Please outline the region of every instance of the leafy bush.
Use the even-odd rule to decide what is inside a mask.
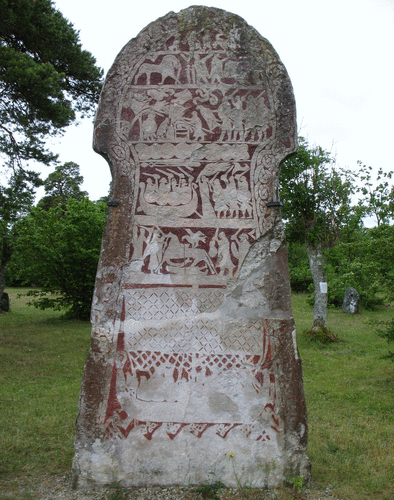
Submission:
[[[329,285],[328,292],[328,299],[329,305],[336,307],[342,307],[345,292],[347,288],[352,287],[356,289],[359,294],[361,307],[370,310],[374,309],[378,305],[382,305],[382,297],[378,295],[379,291],[379,283],[375,273],[369,264],[358,259],[349,263],[345,262],[335,268],[334,266],[328,264],[328,281]]]
[[[79,200],[70,199],[65,209],[59,206],[50,209],[46,211],[38,207],[34,208],[16,224],[16,236],[10,267],[14,279],[29,285],[33,284],[42,288],[41,292],[30,292],[36,297],[32,304],[41,309],[52,308],[56,310],[66,308],[68,317],[82,319],[89,318],[95,278],[107,208],[104,203],[94,203],[87,199]]]
[[[393,259],[393,251],[391,246],[394,242],[394,232],[391,239],[386,236],[382,237],[382,227],[378,228],[364,229],[358,231],[351,241],[342,241],[327,254],[327,263],[329,290],[328,303],[339,308],[342,304],[345,290],[349,287],[355,288],[360,296],[360,305],[366,309],[372,309],[376,306],[382,304],[383,299],[390,300],[393,295],[390,291],[394,284],[394,277],[390,278],[392,267],[388,261]]]

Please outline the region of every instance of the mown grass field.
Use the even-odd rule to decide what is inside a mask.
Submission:
[[[308,453],[312,464],[313,482],[309,490],[340,499],[394,499],[394,363],[380,358],[387,352],[387,343],[377,335],[370,322],[394,317],[394,308],[382,307],[375,311],[363,311],[357,316],[346,315],[340,310],[329,310],[329,327],[338,334],[341,343],[324,346],[308,339],[301,332],[311,326],[313,309],[307,304],[305,294],[293,295],[293,310],[297,327],[299,348],[303,362],[305,388],[309,419],[309,444]],[[89,347],[90,323],[63,320],[60,313],[38,310],[27,306],[27,298],[16,298],[21,289],[9,289],[12,310],[0,316],[1,385],[0,389],[0,488],[6,488],[7,480],[43,474],[66,474],[70,471],[73,454],[74,427],[82,372]]]

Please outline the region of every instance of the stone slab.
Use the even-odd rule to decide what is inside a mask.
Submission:
[[[124,486],[201,484],[219,480],[228,485],[276,486],[292,476],[309,477],[309,462],[306,454],[307,426],[301,364],[298,354],[292,313],[286,247],[277,196],[279,163],[296,150],[296,121],[293,91],[286,70],[271,45],[239,17],[219,9],[193,6],[176,14],[172,12],[148,26],[120,52],[106,78],[95,122],[94,149],[108,160],[113,178],[110,207],[106,224],[92,308],[92,341],[81,387],[72,476],[76,487],[119,482]]]
[[[356,289],[350,287],[348,288],[347,288],[344,295],[343,306],[343,311],[344,313],[353,314],[357,314],[359,309],[359,298],[360,300],[359,294]]]

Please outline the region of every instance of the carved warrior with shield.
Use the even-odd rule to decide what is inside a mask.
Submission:
[[[308,476],[306,411],[291,306],[286,249],[277,201],[279,163],[296,149],[295,107],[290,78],[271,45],[238,16],[217,9],[192,7],[177,14],[171,13],[148,26],[120,52],[104,84],[95,125],[94,148],[108,160],[113,175],[112,196],[103,242],[92,309],[92,343],[82,383],[73,470],[75,486],[119,481],[124,485],[202,484],[213,478],[235,487],[238,479],[257,486],[278,486],[288,475]]]

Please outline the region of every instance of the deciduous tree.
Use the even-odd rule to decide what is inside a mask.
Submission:
[[[381,167],[377,172],[375,181],[373,178],[373,168],[365,165],[358,161],[360,179],[361,183],[360,190],[363,198],[360,201],[360,205],[368,216],[374,217],[377,226],[383,224],[387,224],[394,220],[394,190],[392,180],[394,174],[393,170],[385,172]]]
[[[283,218],[287,220],[286,232],[292,241],[303,241],[306,245],[315,291],[314,314],[313,326],[327,326],[327,291],[326,252],[337,243],[344,228],[350,224],[358,225],[360,218],[360,214],[354,212],[351,207],[351,196],[354,192],[354,178],[351,172],[338,168],[331,154],[318,146],[311,147],[304,138],[300,138],[298,152],[283,163],[280,174],[280,190],[284,205],[282,212]]]
[[[44,211],[41,207],[35,207],[16,224],[17,237],[15,241],[10,265],[13,275],[27,284],[35,283],[43,288],[34,303],[39,308],[66,308],[69,317],[88,319],[89,315],[101,242],[107,208],[104,202],[95,203],[87,199],[75,200],[71,198],[68,202],[65,211],[60,205]]]

